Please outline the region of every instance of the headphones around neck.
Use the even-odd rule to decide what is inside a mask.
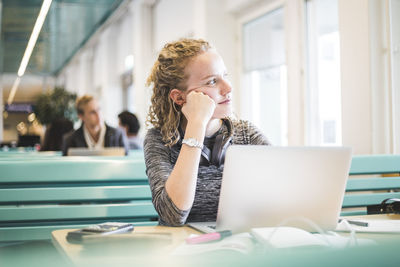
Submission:
[[[204,145],[200,155],[202,155],[199,166],[207,166],[214,165],[218,167],[222,166],[224,163],[226,150],[232,142],[232,138],[233,134],[231,121],[228,119],[222,119],[223,123],[227,128],[227,132],[219,132],[215,137],[215,141],[211,151],[207,146]],[[179,132],[181,137],[178,144],[182,145],[182,141],[184,134],[183,130],[179,126]]]

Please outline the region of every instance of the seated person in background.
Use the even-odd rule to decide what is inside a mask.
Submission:
[[[76,103],[77,113],[82,122],[82,126],[77,130],[65,136],[64,139],[62,151],[63,155],[67,155],[68,149],[71,147],[86,147],[92,149],[100,149],[106,147],[124,147],[127,155],[129,150],[127,141],[125,136],[121,129],[118,129],[111,127],[104,123],[98,103],[92,96],[85,95],[77,99]]]
[[[53,121],[46,130],[43,142],[43,146],[42,144],[40,151],[59,151],[62,149],[63,135],[73,130],[73,122],[68,119],[64,118],[60,118]]]
[[[140,137],[139,139],[138,133],[140,128],[140,126],[139,122],[136,116],[132,113],[128,111],[123,111],[118,115],[119,121],[119,126],[125,130],[128,140],[129,144],[129,148],[132,150],[139,149],[143,149],[143,141]]]
[[[155,127],[148,130],[144,142],[144,153],[147,173],[152,193],[153,203],[160,217],[160,224],[175,226],[183,225],[187,222],[206,221],[216,221],[225,153],[226,149],[229,145],[269,145],[269,141],[254,125],[247,121],[232,118],[232,108],[231,97],[232,89],[223,60],[216,50],[206,41],[193,39],[183,39],[176,42],[166,44],[162,49],[147,81],[153,88],[148,118],[148,122]]]

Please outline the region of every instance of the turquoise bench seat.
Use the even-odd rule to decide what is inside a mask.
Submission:
[[[44,152],[30,151],[0,151],[0,161],[7,160],[17,160],[22,159],[20,160],[27,159],[50,159],[61,158],[61,155],[62,156],[60,151],[48,151]]]
[[[400,169],[400,155],[364,155],[360,156],[353,156],[350,171],[350,176],[346,188],[346,192],[342,206],[343,208],[341,215],[363,215],[367,214],[366,207],[369,205],[373,205],[380,204],[384,199],[391,198],[400,198]],[[394,174],[394,177],[381,177],[390,174]]]
[[[0,149],[0,161],[9,160],[7,161],[22,160],[45,160],[66,159],[62,155],[61,151],[45,151],[41,152],[35,151],[23,151],[25,150],[18,151],[20,150],[14,151],[1,151]],[[142,159],[144,158],[143,151],[144,150],[130,150],[127,156],[128,158]],[[118,158],[116,157],[110,157],[102,156],[101,158],[105,159],[106,158]],[[120,157],[123,158],[125,157]]]
[[[79,228],[89,225],[109,221],[116,221],[131,222],[137,225],[157,225],[157,214],[152,204],[151,195],[145,170],[144,159],[137,157],[61,157],[56,159],[0,161],[0,242],[51,239],[51,231],[59,229],[72,228]]]

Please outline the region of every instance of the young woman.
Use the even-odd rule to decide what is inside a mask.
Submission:
[[[206,41],[194,39],[182,39],[165,45],[153,67],[146,83],[153,86],[153,92],[148,120],[154,127],[147,132],[144,143],[145,160],[153,199],[153,203],[160,217],[160,224],[175,226],[181,225],[187,222],[204,221],[215,221],[217,212],[222,175],[225,151],[228,146],[238,144],[269,145],[268,139],[248,121],[230,119],[232,112],[231,94],[232,88],[227,76],[226,68],[222,59],[215,49]]]

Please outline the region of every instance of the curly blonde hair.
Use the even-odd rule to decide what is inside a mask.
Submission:
[[[146,86],[153,86],[153,93],[151,99],[151,105],[146,123],[152,125],[161,132],[162,138],[166,145],[170,147],[177,143],[180,137],[178,129],[181,117],[181,107],[175,104],[169,95],[171,90],[176,88],[182,91],[186,90],[187,73],[185,75],[185,68],[191,60],[198,55],[212,49],[211,45],[208,42],[201,39],[181,39],[175,42],[168,43],[164,46],[152,68],[151,72],[147,80]]]

